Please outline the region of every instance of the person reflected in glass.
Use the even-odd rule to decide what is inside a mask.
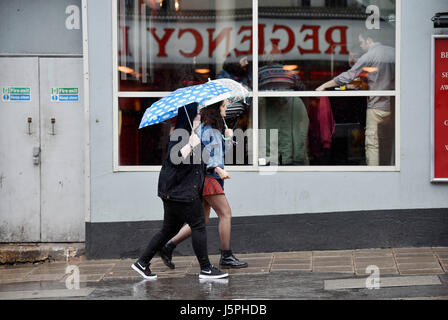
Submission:
[[[224,124],[223,119],[226,115],[227,106],[229,102],[227,100],[202,108],[200,112],[201,118],[201,123],[197,131],[200,138],[205,147],[208,159],[204,159],[207,168],[202,192],[203,200],[202,202],[205,216],[205,224],[209,223],[211,207],[218,214],[218,230],[220,238],[221,249],[220,247],[221,257],[218,265],[222,268],[244,268],[249,265],[245,262],[238,260],[233,254],[230,243],[231,233],[231,224],[232,212],[224,191],[224,180],[230,179],[230,174],[224,168],[225,152],[234,145],[232,141],[233,133],[233,129],[224,129]],[[173,251],[177,245],[186,239],[191,235],[191,227],[186,223],[182,228],[160,251],[160,255],[164,263],[171,269],[175,268],[172,258]]]
[[[231,57],[226,58],[223,65],[223,69],[220,71],[216,77],[218,79],[225,78],[234,80],[238,82],[243,85],[246,89],[250,90],[252,85],[252,80],[250,70],[250,65],[247,56],[243,56],[245,57],[240,58],[238,62],[233,62]]]
[[[298,97],[267,97],[260,100],[260,105],[259,118],[260,128],[266,129],[266,138],[260,135],[259,142],[259,148],[266,156],[266,165],[272,165],[276,164],[283,165],[309,165],[309,160],[307,146],[307,140],[309,128],[309,119],[306,107],[302,99]],[[268,54],[263,57],[264,64],[259,70],[259,89],[265,91],[300,91],[306,89],[299,76],[298,71],[277,62],[272,54]],[[272,159],[271,149],[270,130],[278,130],[278,159]]]
[[[342,73],[333,79],[319,86],[315,91],[323,91],[327,89],[344,85],[349,84],[363,73],[367,73],[368,90],[394,90],[395,86],[395,48],[381,44],[379,40],[379,30],[367,30],[359,34],[358,38],[361,49],[365,52],[353,66],[350,70]],[[366,161],[368,166],[376,166],[380,165],[380,140],[390,143],[393,138],[389,129],[392,118],[391,98],[387,96],[368,97],[366,121],[365,143],[366,155]],[[391,152],[390,149],[385,151]]]

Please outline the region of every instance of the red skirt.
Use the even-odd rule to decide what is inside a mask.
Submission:
[[[206,176],[204,181],[203,192],[203,196],[215,195],[219,195],[224,194],[224,191],[221,185],[216,179],[212,177]]]

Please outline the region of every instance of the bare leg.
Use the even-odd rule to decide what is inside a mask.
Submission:
[[[226,196],[222,194],[223,195],[212,195],[204,197],[208,204],[208,205],[212,207],[217,214],[219,219],[218,225],[218,229],[221,243],[221,250],[230,250],[230,245],[231,223],[231,209],[227,200]],[[206,223],[208,222],[207,215],[206,216]]]
[[[177,245],[186,239],[191,236],[191,229],[188,224],[185,224],[179,231],[171,240],[175,245]]]
[[[202,202],[204,210],[205,220],[205,224],[208,224],[210,216],[211,205],[210,207],[210,205],[205,198],[204,198]]]

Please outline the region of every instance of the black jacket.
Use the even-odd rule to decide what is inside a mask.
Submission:
[[[180,142],[176,141],[169,141],[167,148],[167,156],[163,163],[162,168],[160,172],[158,184],[158,196],[166,200],[186,202],[192,202],[198,198],[202,198],[202,192],[206,167],[200,156],[204,147],[202,143],[194,148],[194,155],[190,154],[187,164],[173,164],[170,158],[171,149]],[[185,112],[185,108],[180,108],[179,111],[175,129],[186,129],[191,135],[191,127]],[[197,104],[185,106],[188,112],[191,122],[197,113]]]

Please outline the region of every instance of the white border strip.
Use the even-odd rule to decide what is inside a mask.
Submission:
[[[396,50],[395,65],[395,75],[396,73],[395,82],[395,109],[394,113],[395,127],[395,166],[398,172],[400,171],[401,165],[401,104],[401,23],[402,5],[402,1],[398,0],[396,3],[396,26],[396,33],[395,46]]]
[[[90,180],[91,173],[90,158],[90,140],[91,142],[90,133],[90,100],[89,87],[90,83],[89,78],[89,61],[88,38],[88,14],[87,0],[82,0],[82,25],[83,47],[83,60],[84,94],[84,139],[85,143],[84,148],[84,204],[85,222],[91,222],[91,200],[90,187],[91,189]]]
[[[258,109],[259,102],[259,98],[258,81],[252,81],[252,89],[253,97],[252,102],[252,129],[253,137],[252,150],[253,154],[252,163],[251,169],[258,170],[259,148],[259,135],[258,131],[259,125],[259,107]],[[258,35],[258,0],[253,0],[252,4],[252,65],[253,63],[252,70],[253,70],[252,79],[258,79],[258,67],[259,69],[258,61],[259,63],[258,54],[259,50]],[[253,106],[258,106],[255,109]]]
[[[396,172],[397,168],[393,166],[323,166],[280,166],[276,167],[262,166],[257,167],[253,166],[226,166],[226,171],[233,172],[257,172],[262,169],[262,173],[291,172],[370,172],[374,171],[389,172]],[[120,166],[118,172],[157,172],[161,170],[161,166]]]
[[[359,97],[382,96],[395,96],[398,91],[329,91],[324,91],[320,92],[314,91],[257,91],[258,93],[258,97]],[[123,91],[118,93],[118,97],[143,97],[151,98],[158,97],[164,97],[170,94],[172,91],[151,92],[143,91]],[[256,96],[254,89],[251,93],[252,96]],[[256,72],[258,74],[259,73],[254,71],[254,76]],[[255,82],[254,85],[255,88]]]
[[[118,5],[116,0],[112,1],[112,37],[113,57],[112,62],[113,84],[113,136],[113,171],[119,171],[119,134],[118,125],[119,127],[118,118],[119,109],[118,92],[119,88],[118,79],[118,48],[117,44],[118,28]]]

